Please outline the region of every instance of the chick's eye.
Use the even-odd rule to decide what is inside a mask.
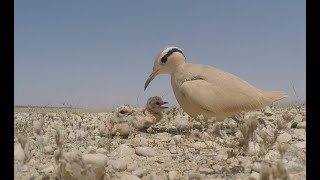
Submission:
[[[156,105],[160,105],[160,103],[158,102],[156,102]]]
[[[121,109],[120,114],[125,114],[126,113],[123,109],[122,111]]]

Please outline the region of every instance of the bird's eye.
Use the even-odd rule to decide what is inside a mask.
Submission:
[[[161,58],[161,61],[163,64],[166,63],[167,59],[167,57],[165,56]]]
[[[156,105],[160,105],[160,103],[158,102],[156,102]]]
[[[122,111],[121,109],[120,114],[125,114],[126,113],[123,109]]]

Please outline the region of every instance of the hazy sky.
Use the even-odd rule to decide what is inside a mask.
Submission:
[[[306,99],[306,6],[304,0],[270,0],[266,1],[242,0],[203,0],[199,1],[189,0],[159,0],[155,1],[141,0],[131,1],[109,0],[104,1],[70,0],[66,1],[14,0],[14,44],[15,48],[14,71],[14,99],[15,105],[59,105],[63,103],[84,107],[114,107],[126,103],[143,106],[148,97],[157,95],[162,97],[172,105],[177,105],[171,86],[169,75],[161,75],[151,82],[147,90],[143,92],[143,86],[151,71],[154,59],[159,50],[165,46],[172,45],[181,48],[190,63],[206,64],[214,66],[236,75],[257,87],[266,90],[282,90],[288,92],[291,100]],[[291,83],[293,83],[298,97],[294,93]]]

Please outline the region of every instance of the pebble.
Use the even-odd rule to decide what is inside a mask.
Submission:
[[[54,171],[54,166],[50,165],[52,166],[48,166],[46,167],[41,169],[40,172],[45,173],[43,174],[47,174]]]
[[[302,142],[295,143],[294,145],[298,147],[299,148],[305,149],[306,147],[306,141],[302,141]]]
[[[100,148],[96,150],[96,153],[105,154],[107,154],[107,150],[103,148]]]
[[[132,163],[128,164],[127,169],[130,173],[131,172],[137,169],[138,167],[139,169],[139,164],[135,161]]]
[[[52,145],[49,145],[44,147],[44,152],[47,154],[53,155],[55,149],[54,149]]]
[[[126,158],[119,158],[121,159],[114,160],[110,160],[109,159],[108,164],[111,165],[114,170],[118,171],[122,171],[126,170],[128,162],[127,163]]]
[[[173,123],[173,124],[177,129],[184,130],[188,128],[189,128],[189,121],[187,116],[185,116],[177,115],[174,120]]]
[[[298,122],[297,128],[300,128],[303,129],[301,128],[306,129],[306,121],[304,121],[299,123]]]
[[[142,156],[151,157],[156,155],[156,152],[153,148],[149,147],[136,147],[135,150],[136,154]]]
[[[148,173],[148,170],[145,168],[140,167],[140,168],[137,169],[132,172],[132,174],[141,178],[142,177]]]
[[[214,172],[214,170],[213,169],[200,167],[198,171],[202,174],[213,174]]]
[[[282,143],[286,143],[290,141],[292,138],[292,136],[291,135],[287,133],[284,133],[282,134],[277,137],[277,141]]]
[[[135,137],[133,140],[133,144],[136,146],[148,146],[149,142],[148,144],[148,139],[147,139],[143,137]]]
[[[295,122],[299,123],[303,121],[303,116],[300,114],[296,114],[296,115],[293,120]]]
[[[295,129],[294,132],[296,135],[305,135],[305,129]]]
[[[126,144],[122,144],[113,151],[109,154],[107,155],[109,156],[119,158],[128,156],[132,156],[135,152],[135,150],[127,145]]]
[[[250,174],[250,175],[249,179],[252,180],[259,180],[260,178],[260,173],[258,173],[254,171]]]
[[[93,146],[88,146],[84,153],[84,154],[95,153],[96,153],[97,147]]]
[[[196,142],[192,145],[195,149],[200,150],[207,147],[207,145],[203,142]]]
[[[182,136],[180,135],[176,135],[172,137],[175,143],[178,144],[182,142]]]
[[[19,160],[17,161],[23,162],[25,159],[25,154],[23,149],[22,148],[20,143],[18,143],[14,145],[14,159]]]
[[[124,175],[123,178],[122,176],[120,180],[140,180],[142,179],[134,175]]]
[[[288,171],[291,172],[298,173],[302,171],[305,171],[306,169],[306,165],[299,164],[293,161],[291,161],[287,163],[286,166]]]
[[[175,180],[178,173],[177,171],[170,171],[168,174],[169,180]]]
[[[157,133],[155,136],[155,138],[163,142],[168,142],[172,139],[170,134],[165,132],[163,133]]]
[[[260,151],[260,147],[258,143],[250,142],[249,143],[249,148],[248,152],[250,155],[254,155],[258,153]]]

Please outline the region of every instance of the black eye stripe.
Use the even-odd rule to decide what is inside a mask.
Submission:
[[[161,62],[164,63],[166,62],[169,56],[175,52],[179,52],[185,57],[183,53],[180,49],[174,48],[171,49],[171,50],[166,53],[168,54],[166,54],[161,58]]]

